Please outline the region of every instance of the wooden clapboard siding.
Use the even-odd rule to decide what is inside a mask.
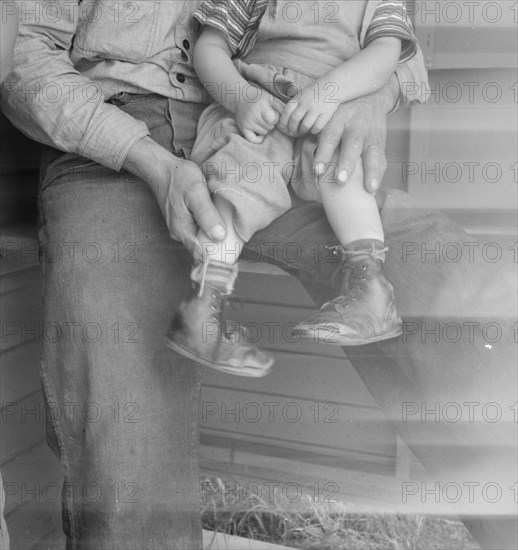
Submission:
[[[516,177],[518,173],[516,162],[517,140],[516,136],[517,128],[516,105],[510,88],[516,76],[512,71],[494,69],[485,71],[469,70],[450,70],[430,71],[430,86],[445,94],[449,86],[453,93],[462,88],[459,102],[436,102],[432,96],[428,104],[412,112],[412,145],[407,168],[409,190],[413,195],[432,207],[475,211],[496,212],[516,209]],[[491,104],[481,98],[482,88],[489,82],[497,82],[507,93],[500,103]],[[481,81],[477,101],[470,102],[467,88],[463,83]]]
[[[222,375],[209,369],[204,372],[201,416],[202,442],[211,441],[212,446],[217,446],[217,439],[231,444],[235,451],[245,453],[249,449],[266,457],[284,457],[297,463],[296,467],[310,472],[317,463],[340,465],[345,470],[363,462],[368,468],[377,463],[380,469],[395,469],[396,433],[379,409],[340,348],[312,343],[302,343],[290,336],[290,331],[297,322],[314,311],[308,296],[294,278],[250,273],[243,273],[239,279],[238,292],[245,301],[244,307],[230,315],[233,321],[248,329],[253,341],[272,352],[276,361],[273,372],[265,378],[254,380]]]
[[[24,346],[15,347],[2,353],[2,367],[0,395],[2,404],[10,402],[17,402],[26,397],[36,392],[40,389],[40,382],[38,370],[34,368],[34,360],[39,356],[40,348],[40,343],[36,340]],[[21,379],[24,383],[20,384]]]
[[[263,497],[268,494],[265,489],[268,483],[276,483],[281,492],[288,486],[295,487],[307,496],[313,499],[313,503],[326,503],[326,496],[331,496],[333,502],[341,501],[347,503],[370,505],[378,510],[416,512],[415,506],[412,511],[401,502],[401,481],[379,470],[373,471],[366,469],[348,470],[333,464],[313,464],[310,471],[305,465],[290,458],[271,456],[267,457],[254,449],[247,451],[232,451],[227,448],[215,450],[201,446],[202,471],[212,476],[217,476],[226,480],[225,484],[231,491],[236,485],[241,492],[249,482],[256,482],[263,492]],[[228,462],[233,462],[231,477],[229,479]],[[237,495],[246,506],[246,499],[242,493]],[[302,498],[294,507],[305,505]],[[319,488],[319,498],[315,498],[315,488]],[[210,459],[203,458],[210,454]]]
[[[0,262],[0,331],[0,465],[7,494],[6,517],[11,540],[11,548],[23,550],[38,546],[38,541],[60,525],[60,497],[51,492],[59,488],[62,480],[61,467],[58,460],[52,455],[45,442],[44,406],[39,377],[39,366],[42,320],[41,271],[38,265],[34,223],[26,225],[2,226],[0,240],[2,258]],[[56,544],[60,536],[54,536],[53,541],[47,548],[59,548]]]
[[[0,465],[12,459],[43,440],[44,434],[43,406],[38,371],[40,349],[39,342],[40,338],[39,333],[42,325],[41,294],[41,272],[37,262],[37,248],[34,236],[20,237],[15,229],[4,228],[1,241],[2,258],[0,268],[0,297],[1,301],[0,318],[1,335],[0,344],[1,425],[2,433],[2,443],[0,453]]]
[[[43,406],[38,373],[40,348],[39,343],[39,332],[42,326],[41,295],[41,273],[37,261],[36,244],[33,236],[26,238],[20,237],[8,229],[4,229],[1,240],[2,255],[0,277],[0,297],[2,305],[0,312],[1,337],[0,342],[1,412],[2,443],[0,457],[0,464],[12,459],[43,440],[44,435]],[[29,249],[34,253],[26,254]]]
[[[393,188],[407,190],[407,184],[403,182],[401,166],[408,159],[408,155],[410,140],[410,134],[409,130],[410,124],[410,110],[401,110],[390,116],[387,122],[387,142],[386,149],[387,167],[382,184],[383,188]]]
[[[2,416],[2,449],[0,455],[0,466],[5,462],[13,459],[22,454],[28,449],[44,440],[45,436],[44,407],[43,398],[40,390],[15,403],[10,402],[3,407],[1,412]]]
[[[518,130],[516,72],[518,57],[516,26],[516,4],[505,0],[474,3],[434,2],[428,1],[416,1],[415,15],[416,29],[429,69],[429,93],[422,87],[423,96],[429,95],[428,103],[411,112],[411,140],[408,166],[403,166],[410,193],[424,204],[447,211],[471,231],[508,233],[516,224],[518,168],[516,163],[518,146],[517,135]],[[453,12],[458,10],[462,20],[455,24],[450,22],[457,17]],[[443,13],[449,4],[451,12]],[[437,18],[433,14],[436,9],[440,11]]]
[[[61,467],[59,462],[49,449],[45,442],[41,442],[1,466],[8,496],[6,510],[6,517],[11,540],[11,549],[16,550],[59,550],[64,549],[64,536],[61,524],[61,499],[60,490],[63,478]]]
[[[3,332],[0,347],[1,351],[7,351],[19,346],[26,346],[31,342],[40,338],[42,328],[41,315],[41,282],[39,268],[31,268],[14,273],[6,277],[5,285],[2,280],[1,288],[3,304],[0,315]]]
[[[415,23],[417,37],[425,55],[425,59],[430,69],[461,69],[468,68],[485,69],[493,67],[516,69],[516,58],[517,54],[516,41],[517,8],[514,0],[482,0],[478,2],[453,2],[433,0],[410,0],[408,9]]]

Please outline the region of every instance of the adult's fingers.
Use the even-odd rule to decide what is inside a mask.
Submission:
[[[349,132],[343,136],[340,145],[338,157],[337,176],[339,183],[345,183],[350,175],[352,174],[363,152],[364,146],[364,136],[355,132]]]
[[[223,221],[218,211],[212,202],[208,189],[204,186],[200,184],[195,184],[187,190],[185,197],[185,204],[187,208],[192,214],[194,220],[201,230],[208,236],[218,242],[224,239],[226,235],[226,229]]]
[[[384,151],[381,147],[373,145],[365,150],[363,154],[364,182],[366,190],[371,193],[376,193],[382,181],[384,173],[386,169],[387,163]]]
[[[197,239],[198,227],[190,216],[189,216],[177,224],[177,230],[170,231],[170,236],[175,240],[182,242],[193,256],[196,249],[200,247]]]
[[[314,167],[316,175],[320,176],[324,174],[326,167],[331,161],[340,143],[342,135],[343,126],[335,124],[332,120],[319,135],[318,140],[318,144],[315,152],[314,161]]]
[[[353,131],[344,131],[342,125],[335,125],[331,121],[320,135],[315,157],[315,171],[317,175],[323,175],[326,167],[331,161],[338,149],[338,163],[335,169],[336,173],[334,175],[340,183],[346,183],[349,176],[354,170],[358,161],[362,155],[364,144],[364,136],[360,133]]]

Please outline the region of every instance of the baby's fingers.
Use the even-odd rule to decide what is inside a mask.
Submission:
[[[259,135],[249,129],[243,129],[242,132],[244,138],[251,143],[260,144],[264,141],[265,137],[264,135]]]
[[[270,105],[267,105],[262,108],[261,114],[262,118],[263,126],[265,130],[271,131],[279,121],[280,117],[279,113]]]
[[[283,112],[280,118],[279,125],[280,129],[287,129],[290,120],[293,113],[297,108],[299,104],[296,100],[295,102],[290,102],[286,104]]]
[[[294,111],[291,115],[287,127],[289,134],[296,134],[300,132],[299,127],[302,121],[306,117],[307,111],[299,105]]]
[[[300,132],[304,134],[308,134],[314,127],[316,123],[319,118],[319,113],[313,113],[307,112],[303,118],[300,123]]]

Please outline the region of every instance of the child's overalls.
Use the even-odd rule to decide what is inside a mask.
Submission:
[[[210,191],[222,195],[235,209],[234,224],[240,236],[247,242],[257,230],[264,228],[290,208],[292,202],[286,185],[291,184],[295,193],[303,199],[320,201],[320,194],[312,171],[313,157],[318,137],[312,135],[298,139],[289,138],[275,129],[266,136],[262,144],[254,144],[242,137],[232,114],[215,102],[203,112],[198,125],[198,136],[190,159],[202,166]],[[315,80],[354,56],[360,49],[378,4],[378,0],[349,0],[345,2],[292,1],[278,0],[276,9],[268,8],[261,21],[256,44],[249,55],[234,62],[245,79],[286,102]],[[236,95],[236,101],[253,101],[257,91],[251,86],[244,90],[227,90]],[[332,85],[329,90],[318,90],[326,100],[332,101],[337,88]]]

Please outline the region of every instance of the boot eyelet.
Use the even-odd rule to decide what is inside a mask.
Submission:
[[[362,270],[365,271],[367,270],[367,266],[366,265],[362,265]]]
[[[353,301],[356,301],[358,299],[356,298],[358,297],[354,296],[352,297]]]
[[[363,282],[367,281],[366,280],[366,277],[362,277],[361,280]]]

